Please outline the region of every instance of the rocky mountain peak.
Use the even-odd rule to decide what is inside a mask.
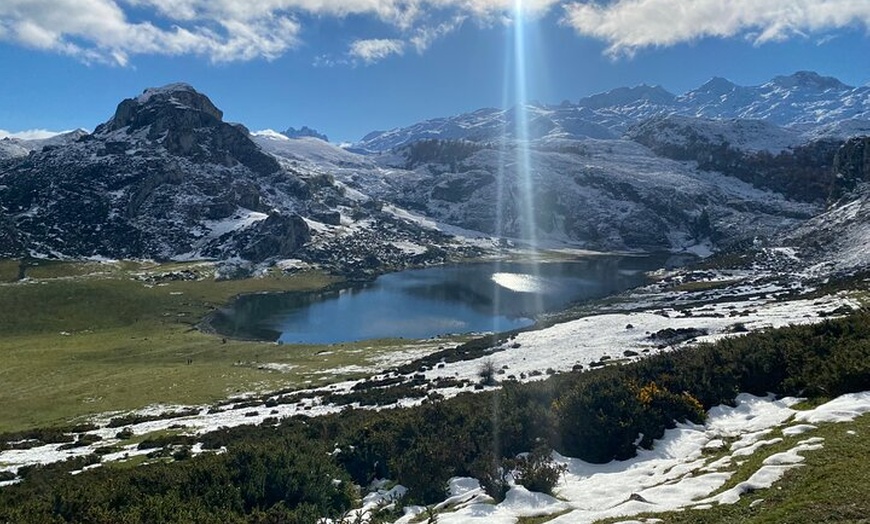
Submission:
[[[834,77],[828,77],[822,76],[815,72],[809,71],[799,71],[791,75],[775,77],[770,84],[786,89],[801,88],[823,91],[831,89],[838,90],[846,90],[851,88]]]
[[[290,127],[282,133],[284,135],[289,138],[303,138],[307,137],[316,138],[327,142],[329,141],[328,136],[308,126],[304,126],[299,129],[292,127]]]
[[[643,84],[632,87],[624,87],[618,88],[599,94],[594,95],[581,99],[577,105],[591,109],[597,109],[610,106],[623,105],[629,105],[639,103],[649,103],[663,105],[672,104],[677,97],[660,86],[651,86]]]
[[[208,97],[198,92],[190,85],[183,83],[174,83],[162,87],[145,89],[138,97],[123,100],[118,106],[112,119],[99,127],[94,133],[104,133],[126,128],[131,132],[148,126],[152,127],[150,134],[154,135],[164,132],[171,127],[199,128],[204,127],[214,127],[222,122],[223,114],[211,101]]]
[[[186,83],[175,83],[160,87],[147,89],[137,97],[123,100],[118,106],[113,118],[97,127],[93,134],[95,138],[105,141],[110,151],[124,151],[132,149],[163,148],[170,154],[188,158],[197,162],[209,163],[231,167],[242,163],[257,174],[266,175],[279,171],[280,167],[275,159],[261,151],[251,140],[249,130],[242,125],[222,122],[223,113],[204,95]]]
[[[717,95],[725,94],[732,91],[737,85],[723,77],[713,77],[697,89],[696,91],[710,94],[719,94]]]

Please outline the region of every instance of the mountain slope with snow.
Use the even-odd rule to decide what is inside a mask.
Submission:
[[[97,127],[93,133],[42,144],[6,160],[0,173],[0,257],[43,256],[66,258],[91,257],[173,259],[213,259],[244,264],[298,258],[341,273],[366,274],[411,264],[438,263],[471,248],[436,229],[395,215],[364,194],[335,181],[334,171],[376,168],[372,161],[311,136],[291,139],[273,131],[251,134],[243,125],[224,122],[222,112],[205,96],[186,84],[170,84],[122,101],[111,119]],[[415,250],[399,248],[414,242]]]
[[[380,199],[396,202],[440,221],[495,235],[515,238],[524,237],[533,221],[538,242],[556,245],[568,243],[592,249],[613,250],[684,250],[700,245],[723,246],[774,234],[784,228],[793,228],[820,210],[818,204],[794,202],[778,193],[762,190],[735,178],[697,169],[695,163],[669,160],[630,140],[555,140],[537,142],[530,150],[531,182],[527,183],[518,167],[513,147],[482,146],[462,159],[442,163],[430,161],[410,168],[414,148],[404,151],[405,157],[385,156],[382,169],[353,173],[353,177],[339,179],[355,189],[371,191]]]
[[[825,137],[846,138],[854,133],[870,129],[870,86],[851,87],[833,78],[803,71],[790,76],[781,76],[759,86],[739,86],[721,78],[714,78],[698,88],[678,96],[670,93],[659,86],[642,86],[616,89],[584,98],[575,103],[564,103],[558,106],[533,105],[528,108],[532,137],[613,138],[621,136],[626,130],[650,118],[671,115],[723,120],[763,120],[772,125],[788,128],[788,133],[797,135],[795,144],[808,139]],[[357,150],[373,152],[389,150],[418,140],[435,138],[489,141],[501,135],[501,131],[513,132],[512,110],[483,109],[472,113],[426,121],[404,128],[372,133],[364,137],[354,146]]]
[[[786,232],[778,242],[792,248],[812,265],[812,272],[826,273],[833,272],[850,272],[870,267],[870,137],[850,139],[839,151],[834,164],[840,191],[834,194],[841,197],[822,213],[814,217],[795,230]]]
[[[222,122],[222,114],[206,97],[187,85],[177,84],[145,91],[141,96],[121,101],[113,118],[97,127],[94,133],[65,144],[43,148],[0,175],[0,192],[7,220],[13,224],[19,241],[2,246],[4,256],[17,256],[15,244],[31,252],[61,256],[149,257],[163,259],[193,252],[214,256],[244,256],[261,259],[271,249],[280,252],[295,250],[309,238],[304,221],[290,213],[273,213],[264,187],[285,184],[289,195],[300,202],[305,200],[304,183],[281,171],[278,163],[249,140],[246,129]],[[248,233],[257,230],[285,236],[289,239],[277,247],[265,248]],[[245,227],[220,238],[209,225],[222,221],[236,221]],[[238,221],[244,216],[257,219]]]
[[[0,255],[147,257],[159,259],[244,259],[255,263],[297,257],[339,271],[376,271],[413,264],[432,263],[508,242],[605,250],[686,251],[705,254],[723,248],[762,243],[806,227],[810,239],[836,218],[808,220],[857,187],[838,175],[834,165],[844,141],[813,138],[824,129],[862,129],[857,123],[867,115],[870,88],[854,88],[812,73],[800,73],[755,87],[740,87],[720,78],[679,97],[657,87],[623,88],[559,106],[528,106],[529,141],[516,141],[518,109],[491,109],[423,122],[405,129],[372,134],[351,150],[328,143],[309,130],[294,138],[269,130],[251,133],[242,125],[223,122],[222,113],[209,99],[185,83],[153,88],[120,103],[113,117],[90,134],[79,132],[41,142],[0,141],[12,154],[1,164],[0,184]],[[858,241],[861,220],[853,223]]]
[[[80,139],[88,134],[84,129],[78,129],[77,130],[61,133],[45,138],[32,139],[12,138],[9,137],[0,139],[0,161],[8,159],[20,158],[26,156],[33,151],[39,151],[46,147],[59,147]]]

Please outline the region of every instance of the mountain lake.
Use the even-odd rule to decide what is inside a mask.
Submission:
[[[447,334],[500,332],[534,325],[534,316],[564,308],[570,304],[611,295],[649,282],[648,272],[674,263],[674,257],[656,256],[609,256],[592,256],[571,262],[495,262],[471,263],[407,270],[382,275],[372,281],[310,293],[259,294],[242,296],[213,316],[211,324],[221,335],[269,340],[292,344],[327,344],[372,339],[400,338],[421,339]]]

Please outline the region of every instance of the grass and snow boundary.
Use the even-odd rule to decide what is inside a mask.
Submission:
[[[681,345],[664,345],[649,338],[651,334],[664,329],[692,328],[708,332],[698,341],[711,341],[734,334],[733,327],[737,324],[751,330],[817,322],[839,308],[860,306],[857,301],[843,293],[819,298],[782,302],[772,299],[725,302],[685,309],[680,312],[670,309],[592,315],[537,330],[524,332],[496,346],[486,356],[442,364],[413,374],[436,386],[429,390],[446,398],[478,389],[479,374],[483,364],[492,364],[497,371],[496,380],[524,382],[543,380],[552,374],[579,369],[589,369],[597,364],[632,361],[643,356],[672,350]],[[48,444],[27,449],[13,449],[0,452],[0,471],[14,471],[23,466],[53,463],[93,453],[97,448],[114,445],[122,449],[104,457],[105,461],[124,459],[141,454],[137,447],[115,437],[120,430],[127,429],[138,435],[177,430],[190,435],[200,435],[222,428],[228,428],[301,415],[318,416],[339,412],[346,407],[323,400],[351,393],[362,380],[349,380],[294,393],[300,400],[272,405],[266,397],[259,402],[245,399],[218,407],[200,406],[196,415],[160,418],[160,413],[192,409],[184,406],[153,406],[133,413],[148,416],[151,420],[110,427],[106,423],[118,413],[93,419],[100,428],[89,432],[102,440],[93,444],[69,449],[61,444]],[[379,365],[374,363],[352,369],[335,369],[332,373],[370,373],[373,380],[390,378],[391,374],[381,374],[388,368],[413,361],[427,352],[410,346],[406,351],[398,351]],[[398,405],[409,407],[421,404],[423,397],[398,400]],[[452,385],[437,388],[438,381],[449,381]],[[434,342],[428,352],[432,352],[441,345]],[[484,389],[499,388],[498,382]],[[625,351],[635,353],[632,357],[625,357]]]
[[[512,486],[503,501],[496,505],[474,478],[452,478],[448,485],[449,498],[430,507],[412,506],[404,508],[404,516],[394,522],[405,524],[417,521],[433,510],[438,513],[437,523],[480,523],[514,524],[522,517],[553,515],[552,523],[589,523],[608,518],[626,518],[641,514],[708,508],[715,504],[735,504],[743,496],[758,490],[770,487],[789,470],[803,465],[805,453],[820,449],[825,439],[812,436],[817,424],[849,422],[870,410],[870,391],[844,395],[810,410],[800,411],[793,408],[801,400],[793,397],[779,399],[742,394],[738,396],[736,406],[718,406],[708,411],[708,421],[703,425],[681,424],[665,433],[650,450],[640,450],[635,458],[603,464],[593,464],[554,453],[555,462],[566,466],[567,470],[554,490],[554,496],[532,492],[519,485]],[[367,516],[388,504],[399,504],[406,490],[400,486],[380,490],[376,484],[374,491],[364,498],[362,508],[354,511],[347,521],[365,520]],[[754,455],[763,453],[762,449],[783,442],[789,449],[768,455],[751,475],[732,486],[736,468]]]
[[[724,431],[715,424],[719,417],[714,407],[705,426],[683,425],[666,433],[650,450],[641,450],[635,459],[611,463],[611,469],[556,455],[557,460],[568,467],[568,473],[556,490],[558,500],[514,486],[503,503],[493,504],[468,480],[454,482],[459,491],[440,508],[448,519],[449,509],[469,506],[469,496],[485,506],[473,510],[492,519],[514,519],[535,513],[575,515],[572,522],[585,517],[584,511],[622,510],[633,507],[664,511],[677,501],[680,508],[729,502],[800,461],[798,453],[816,448],[821,443],[810,434],[801,435],[819,421],[802,418],[781,431],[782,437],[760,433],[772,429],[738,426],[737,430]],[[512,373],[517,382],[545,379],[548,370],[558,373],[595,364],[632,361],[641,355],[668,351],[678,344],[664,344],[650,335],[659,331],[691,328],[708,332],[708,341],[737,332],[735,325],[739,324],[742,330],[816,322],[840,311],[857,308],[861,303],[844,294],[783,302],[768,289],[749,297],[730,297],[721,293],[718,300],[674,310],[656,307],[595,315],[520,334],[476,358],[441,364],[413,371],[413,378],[427,384],[431,391],[445,399],[480,386],[477,382],[481,364],[491,362],[500,373],[497,378],[505,381]],[[296,415],[323,415],[343,410],[343,406],[328,400],[352,393],[360,381],[349,381],[329,387],[297,392],[290,402],[254,398],[225,405],[200,408],[196,413],[170,419],[155,419],[111,427],[100,427],[86,432],[104,439],[98,443],[69,449],[56,444],[4,451],[0,456],[0,469],[13,472],[25,465],[58,461],[73,456],[83,457],[101,447],[121,445],[124,449],[103,457],[104,461],[120,460],[148,451],[117,441],[117,434],[127,428],[137,436],[164,431],[188,433],[193,438],[218,428],[274,422]],[[609,503],[590,506],[570,495],[571,481],[580,486],[594,477],[598,481],[620,474],[629,476],[613,482],[629,492],[615,490],[609,500],[605,491],[598,495]],[[732,486],[733,467],[763,449],[780,444],[784,437],[793,438],[796,443],[753,473]],[[789,400],[780,400],[779,413],[786,418],[774,420],[774,427],[795,413]],[[422,397],[399,398],[396,405],[413,406],[422,403]],[[767,417],[750,406],[745,420],[763,421]],[[438,379],[451,379],[455,385],[445,388],[437,387]],[[738,407],[756,402],[745,396],[738,398]],[[455,382],[469,382],[463,388],[456,387]],[[631,475],[644,482],[631,484]],[[375,495],[366,498],[367,504],[379,498]],[[197,454],[202,447],[194,446],[191,452]],[[701,458],[692,446],[700,446]]]

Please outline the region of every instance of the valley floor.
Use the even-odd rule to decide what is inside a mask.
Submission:
[[[461,344],[462,340],[395,341],[302,348],[221,339],[190,330],[197,317],[234,294],[269,289],[317,289],[331,280],[312,274],[225,285],[221,290],[196,283],[203,268],[103,268],[106,274],[97,274],[98,266],[53,268],[48,264],[26,282],[3,284],[5,301],[42,299],[41,305],[60,303],[60,314],[32,313],[39,322],[30,327],[19,319],[0,347],[12,364],[4,373],[5,392],[0,398],[12,416],[3,428],[23,431],[21,439],[0,454],[0,472],[14,475],[21,468],[100,453],[102,463],[141,463],[151,451],[138,445],[154,435],[201,435],[215,429],[254,424],[270,424],[285,417],[322,415],[353,407],[370,409],[419,405],[425,399],[498,388],[500,382],[536,381],[558,373],[616,365],[683,346],[773,327],[815,322],[861,309],[866,296],[861,284],[853,291],[822,290],[777,273],[717,270],[661,274],[655,284],[542,321],[537,329],[504,336],[483,344]],[[503,503],[492,505],[472,479],[454,479],[451,498],[439,505],[439,522],[512,522],[535,515],[554,515],[554,522],[590,522],[604,518],[735,503],[758,489],[767,487],[804,461],[804,452],[815,452],[834,431],[826,423],[851,420],[870,409],[870,393],[843,397],[810,410],[796,411],[797,400],[740,396],[737,408],[713,408],[706,426],[682,425],[632,460],[598,466],[556,455],[568,470],[552,497],[514,486]],[[101,392],[109,401],[74,397],[74,409],[63,403],[44,413],[41,406],[71,393],[63,383],[63,363],[72,363],[71,374],[82,373],[82,391],[107,379],[99,374],[119,364],[124,372],[112,378],[118,386]],[[136,307],[131,312],[104,311],[106,325],[93,327],[94,317],[74,318],[81,304],[68,302],[96,289],[121,294]],[[88,426],[61,442],[47,443],[25,435],[35,424],[70,424],[69,414]],[[389,390],[397,393],[374,405],[360,406],[357,391],[375,388]],[[141,374],[143,391],[125,397],[121,384]],[[165,386],[167,394],[155,401],[147,376]],[[494,369],[494,384],[479,383],[483,367]],[[372,507],[390,493],[376,491],[364,501]],[[185,384],[207,383],[221,377],[209,390],[190,390]],[[192,282],[167,276],[189,271],[197,276]],[[165,314],[183,315],[191,322],[165,321]],[[410,522],[423,508],[412,509],[402,522]],[[866,432],[866,416],[855,423]],[[149,337],[163,345],[157,352]],[[49,393],[29,395],[41,388]]]

